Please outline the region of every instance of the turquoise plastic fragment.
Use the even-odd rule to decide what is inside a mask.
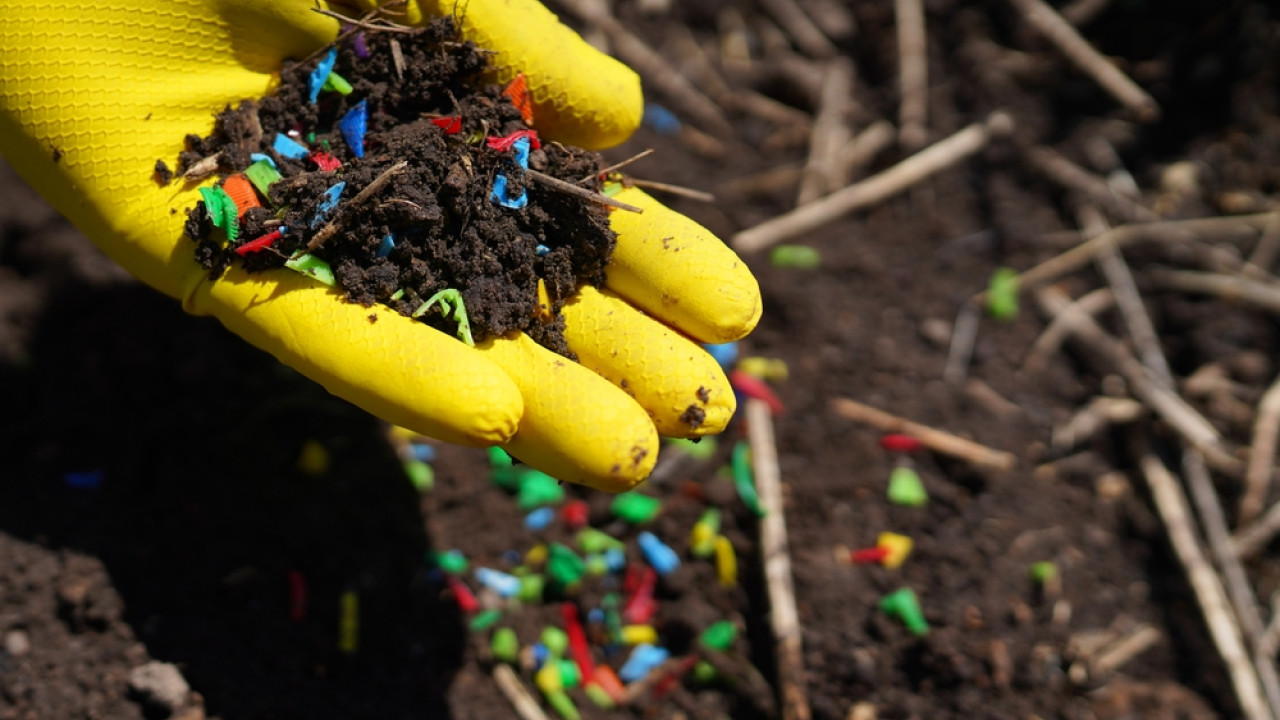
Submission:
[[[389,234],[382,238],[381,242],[377,251],[376,256],[380,258],[387,257],[394,248],[395,247],[395,243],[393,235]]]
[[[341,195],[345,187],[345,181],[340,181],[326,190],[323,198],[317,207],[310,223],[310,228],[316,228],[338,204]]]
[[[281,133],[277,133],[272,146],[276,153],[284,157],[292,159],[301,159],[306,157],[310,151],[304,146]]]
[[[313,104],[317,102],[319,93],[326,83],[332,71],[337,59],[337,47],[330,47],[329,51],[319,62],[314,70],[310,73],[308,81],[309,97],[309,102]]]
[[[331,286],[335,285],[335,278],[329,264],[323,260],[308,253],[300,253],[287,260],[284,266],[308,276],[326,285]]]

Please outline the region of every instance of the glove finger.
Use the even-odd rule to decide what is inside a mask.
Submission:
[[[233,268],[217,281],[201,283],[186,302],[188,312],[213,315],[232,331],[324,386],[329,391],[390,422],[445,441],[474,445],[492,445],[507,442],[516,433],[523,407],[520,391],[503,370],[472,348],[447,335],[382,306],[367,308],[344,301],[338,294],[301,275],[286,271],[252,274]]]
[[[611,228],[617,233],[617,243],[611,262],[606,270],[608,288],[649,314],[702,342],[721,343],[740,339],[749,333],[759,320],[762,308],[759,285],[745,263],[715,235],[691,219],[666,207],[639,189],[627,187],[615,199],[643,208],[643,213],[615,210],[610,215]]]
[[[539,346],[522,333],[478,345],[486,358],[505,370],[519,388],[524,398],[524,411],[517,434],[503,448],[522,461],[561,480],[586,485],[609,493],[629,490],[647,477],[653,468],[658,451],[659,437],[647,413],[631,397],[588,369]]]
[[[660,434],[671,437],[693,437],[719,433],[726,427],[736,407],[736,400],[726,376],[716,361],[694,342],[634,308],[612,293],[585,286],[561,309],[566,321],[565,336],[570,349],[577,354],[582,365],[603,377],[633,397],[648,412]]]

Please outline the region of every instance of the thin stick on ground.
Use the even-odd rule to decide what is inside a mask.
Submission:
[[[1154,99],[1103,56],[1069,23],[1050,6],[1040,0],[1009,0],[1010,4],[1020,13],[1029,24],[1049,40],[1066,58],[1094,80],[1134,115],[1135,119],[1144,122],[1153,122],[1160,117],[1160,107]]]
[[[1080,193],[1121,220],[1128,222],[1155,222],[1160,218],[1153,212],[1114,190],[1107,181],[1045,146],[1030,146],[1023,151],[1023,155],[1029,165],[1048,179],[1063,187]]]
[[[741,252],[758,251],[834,221],[851,212],[876,204],[969,157],[986,147],[994,136],[1006,134],[1012,129],[1012,119],[1004,113],[994,113],[984,122],[975,123],[878,174],[733,236],[731,244]]]
[[[1260,400],[1255,420],[1253,438],[1245,475],[1245,488],[1238,506],[1238,523],[1243,526],[1253,521],[1262,510],[1274,471],[1277,442],[1280,431],[1280,376],[1276,377]]]
[[[873,123],[858,133],[838,151],[833,173],[845,181],[854,174],[862,174],[863,169],[871,163],[879,153],[891,145],[896,136],[895,128],[889,121],[881,119]]]
[[[577,181],[579,185],[583,184],[594,179],[616,171],[650,155],[656,151],[652,148],[648,148],[637,153],[619,162],[608,166],[595,173],[585,176]]]
[[[586,189],[574,184],[531,169],[527,169],[524,176],[543,186],[595,203],[610,207],[642,214],[644,209]]]
[[[508,665],[500,663],[494,666],[492,676],[502,693],[506,697],[521,720],[550,720],[542,709],[538,702],[527,689],[516,674]]]
[[[1078,312],[1088,316],[1095,316],[1115,305],[1115,297],[1110,288],[1099,288],[1080,297],[1072,302],[1073,310],[1069,313],[1052,318],[1032,345],[1023,364],[1023,371],[1029,373],[1039,373],[1051,357],[1071,334],[1070,324],[1067,319]]]
[[[1252,279],[1261,280],[1273,277],[1271,273],[1271,269],[1280,253],[1280,212],[1275,212],[1265,226],[1262,235],[1251,254],[1245,267],[1245,274]]]
[[[804,662],[802,650],[802,634],[794,592],[781,483],[771,412],[764,400],[752,399],[747,401],[746,414],[754,475],[761,506],[766,514],[760,519],[760,543],[770,607],[770,620],[777,644],[776,653],[783,720],[809,720],[811,715],[804,686]]]
[[[1203,272],[1153,268],[1146,273],[1150,280],[1159,287],[1182,292],[1209,295],[1230,302],[1244,303],[1269,312],[1280,314],[1280,289],[1273,285],[1232,275]]]
[[[824,74],[822,91],[810,135],[809,152],[797,197],[797,205],[802,205],[815,200],[847,182],[838,182],[834,167],[838,152],[849,140],[852,134],[848,125],[848,118],[852,104],[852,87],[854,80],[854,70],[851,58],[841,57],[829,61]]]
[[[908,420],[847,398],[838,397],[831,400],[830,405],[834,412],[844,418],[869,425],[885,433],[899,433],[913,436],[932,451],[964,460],[976,466],[1000,470],[1010,470],[1016,463],[1015,455],[1007,452],[996,450],[941,430]]]
[[[1206,558],[1197,538],[1190,516],[1187,500],[1172,473],[1153,455],[1148,452],[1141,457],[1142,474],[1147,482],[1158,513],[1162,520],[1175,554],[1183,568],[1215,645],[1225,665],[1237,698],[1245,717],[1251,720],[1273,720],[1243,641],[1240,629],[1233,618],[1224,588]]]
[[[1280,502],[1274,504],[1260,517],[1252,523],[1237,530],[1232,536],[1232,543],[1237,554],[1242,558],[1249,558],[1264,549],[1280,532]]]
[[[928,84],[927,42],[925,16],[922,0],[895,0],[894,4],[899,63],[899,85],[901,96],[899,107],[899,143],[906,149],[913,151],[923,146],[927,140]]]
[[[635,178],[629,178],[628,182],[632,185],[642,189],[663,192],[701,202],[710,203],[716,202],[716,197],[711,193],[673,184]]]
[[[316,233],[306,247],[306,252],[312,252],[317,249],[340,229],[344,219],[352,208],[358,207],[386,187],[392,178],[404,170],[408,165],[407,161],[402,160],[386,169],[349,201],[345,205],[342,212]]]
[[[837,55],[838,51],[832,42],[794,0],[762,0],[762,4],[766,10],[796,43],[803,52],[813,58],[828,58]]]

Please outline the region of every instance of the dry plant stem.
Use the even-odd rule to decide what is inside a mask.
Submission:
[[[1280,313],[1280,287],[1231,275],[1200,272],[1160,269],[1152,269],[1146,273],[1153,283],[1162,288],[1190,293],[1210,295],[1229,302],[1247,304],[1274,313]]]
[[[836,220],[846,214],[878,203],[967,158],[987,146],[994,135],[1006,132],[1011,124],[1010,118],[1002,113],[994,113],[984,122],[975,123],[878,174],[754,227],[738,233],[732,239],[731,244],[741,252],[758,251]]]
[[[837,397],[830,401],[831,408],[837,415],[853,421],[870,425],[885,433],[900,433],[913,436],[932,451],[964,460],[976,466],[999,470],[1009,470],[1017,463],[1014,454],[997,450],[957,436],[877,409],[847,398]]]
[[[358,28],[375,32],[389,32],[407,34],[418,33],[418,29],[386,22],[377,22],[369,19],[369,14],[363,19],[358,19],[346,16],[340,13],[316,7],[311,10],[321,15],[336,19],[340,22]]]
[[[574,184],[528,168],[524,175],[529,179],[541,185],[582,199],[609,207],[625,210],[642,214],[644,209],[586,189]]]
[[[928,72],[926,26],[922,0],[894,0],[899,62],[899,87],[901,96],[899,108],[899,142],[905,149],[913,151],[923,146],[927,140]]]
[[[846,179],[862,172],[881,152],[892,144],[896,136],[896,130],[888,120],[878,120],[861,131],[838,152],[835,171],[839,177]]]
[[[797,198],[797,205],[804,205],[847,183],[847,178],[842,183],[836,172],[835,159],[839,150],[850,140],[851,132],[847,123],[851,108],[852,88],[854,80],[854,68],[850,58],[842,57],[829,60],[825,71],[822,91],[809,142],[809,152]]]
[[[1238,525],[1245,525],[1253,521],[1262,510],[1272,477],[1280,428],[1280,376],[1276,377],[1265,393],[1258,405],[1251,448],[1245,474],[1245,488],[1238,506]]]
[[[1232,541],[1236,554],[1242,558],[1248,558],[1258,553],[1280,533],[1280,503],[1275,503],[1262,516],[1250,524],[1237,530],[1232,537]]]
[[[1065,188],[1079,192],[1115,216],[1127,222],[1153,222],[1159,219],[1154,213],[1115,191],[1106,180],[1097,176],[1048,147],[1033,146],[1024,149],[1024,156],[1028,164],[1047,178]]]
[[[538,702],[526,688],[510,666],[500,663],[494,666],[492,673],[493,678],[502,693],[506,697],[521,720],[550,720],[544,712]]]
[[[772,123],[809,125],[811,121],[810,114],[749,89],[734,89],[721,74],[707,53],[688,28],[683,25],[677,25],[670,30],[673,34],[670,43],[673,50],[682,60],[681,67],[688,73],[690,81],[727,112],[743,112]]]
[[[339,214],[316,233],[305,248],[305,252],[312,252],[317,249],[340,229],[346,216],[351,209],[358,207],[383,189],[393,177],[403,171],[409,163],[403,160],[386,169],[364,188],[353,198],[345,204],[345,212]]]
[[[1251,254],[1245,267],[1245,274],[1252,279],[1261,280],[1272,278],[1271,269],[1280,253],[1280,212],[1274,212],[1265,226],[1262,235]]]
[[[1074,316],[1077,312],[1089,316],[1095,316],[1115,306],[1115,297],[1110,288],[1099,288],[1084,295],[1072,302],[1073,310],[1069,313],[1054,317],[1033,344],[1023,364],[1023,371],[1029,373],[1037,373],[1045,366],[1052,355],[1056,354],[1060,347],[1071,334],[1071,326],[1066,318]]]
[[[814,58],[827,58],[835,56],[838,51],[831,41],[794,0],[762,0],[761,4],[795,42],[804,53]]]
[[[1073,0],[1062,8],[1061,13],[1064,19],[1076,28],[1088,23],[1110,5],[1112,0]]]
[[[1103,56],[1069,23],[1051,7],[1040,0],[1009,0],[1010,4],[1020,13],[1029,24],[1048,39],[1067,59],[1092,78],[1141,122],[1153,122],[1160,117],[1160,108],[1153,98]]]
[[[776,653],[783,720],[809,720],[811,715],[804,686],[804,663],[802,649],[802,634],[794,592],[780,477],[771,411],[766,403],[756,398],[747,401],[746,415],[755,481],[761,505],[765,513],[760,522],[760,543],[770,608],[770,620],[777,644]]]
[[[578,180],[577,184],[581,185],[598,177],[602,177],[616,171],[650,155],[655,152],[653,148],[648,148],[617,163],[608,166],[597,172],[586,176]]]
[[[723,197],[747,197],[778,194],[788,191],[796,185],[802,176],[803,169],[799,163],[789,163],[776,166],[767,170],[744,176],[718,185],[717,194]]]
[[[556,0],[558,4],[583,21],[604,31],[609,38],[618,57],[639,73],[647,86],[666,97],[676,110],[684,113],[693,121],[712,133],[728,138],[736,137],[736,130],[714,103],[691,84],[656,51],[643,40],[623,27],[604,4],[595,0]]]
[[[391,38],[389,42],[395,71],[398,80],[402,80],[405,68],[405,62],[402,49],[397,39]]]
[[[952,385],[957,385],[967,377],[967,368],[975,345],[982,312],[979,303],[967,302],[960,309],[953,327],[947,361],[943,373],[944,381]]]
[[[1163,634],[1155,627],[1145,623],[1140,625],[1131,632],[1115,642],[1109,645],[1094,658],[1090,664],[1093,674],[1102,675],[1117,670],[1134,658],[1152,647],[1163,639]]]
[[[1155,456],[1148,452],[1141,457],[1142,473],[1148,484],[1156,509],[1162,520],[1175,554],[1182,566],[1206,621],[1212,639],[1225,665],[1237,698],[1245,717],[1251,720],[1275,720],[1268,708],[1252,663],[1245,649],[1239,626],[1235,622],[1223,587],[1206,558],[1195,533],[1190,516],[1187,501],[1175,477]]]
[[[647,190],[652,190],[666,193],[705,203],[716,203],[716,197],[711,193],[681,186],[672,184],[635,178],[629,178],[629,184]]]

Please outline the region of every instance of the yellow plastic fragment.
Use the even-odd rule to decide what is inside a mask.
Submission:
[[[623,643],[627,645],[652,644],[656,644],[658,637],[657,633],[654,627],[650,625],[625,625],[621,631],[621,638]]]
[[[357,593],[351,589],[343,592],[340,598],[340,609],[338,649],[345,654],[355,653],[358,648],[359,624],[359,601]]]
[[[317,477],[325,474],[329,468],[330,458],[327,449],[318,441],[314,439],[308,439],[303,443],[296,461],[296,468],[304,474],[313,477]]]
[[[731,541],[726,537],[722,535],[716,538],[715,545],[716,571],[721,585],[725,587],[732,587],[736,585],[737,577],[737,564],[735,552]]]
[[[881,561],[882,566],[889,569],[896,569],[903,564],[913,549],[913,541],[910,537],[890,532],[883,532],[878,535],[876,546],[888,549],[888,553]]]

